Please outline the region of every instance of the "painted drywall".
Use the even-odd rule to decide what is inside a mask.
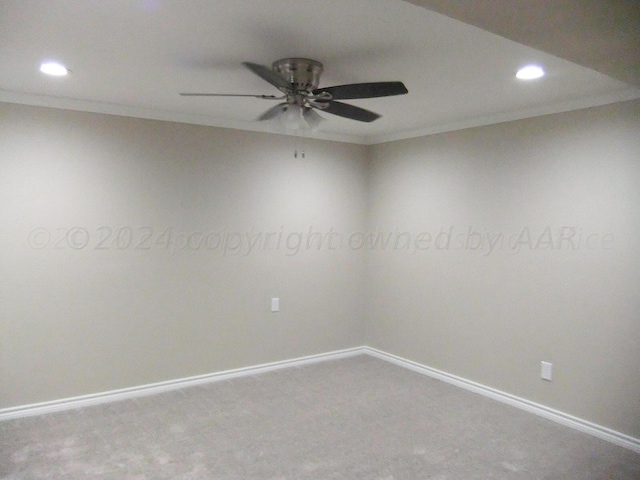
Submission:
[[[223,129],[0,103],[0,408],[21,405],[219,371],[366,344],[557,409],[640,438],[639,255],[636,246],[640,233],[640,102],[626,103],[367,147]],[[540,360],[554,362],[554,380],[550,383],[539,379]],[[271,297],[281,297],[281,313],[270,313]],[[305,158],[292,156],[295,149],[305,150]]]
[[[362,280],[364,253],[339,246],[337,234],[364,228],[366,147],[341,143],[62,110],[0,104],[0,407],[16,406],[208,373],[361,345],[363,334]],[[271,297],[280,297],[281,312],[271,313]]]
[[[372,146],[369,176],[369,224],[377,244],[368,246],[367,298],[369,326],[366,343],[377,348],[582,418],[633,436],[640,437],[640,193],[640,102],[636,101]],[[553,362],[553,382],[540,379],[540,361]]]

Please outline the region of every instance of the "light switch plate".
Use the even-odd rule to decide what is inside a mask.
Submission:
[[[279,298],[272,298],[271,301],[271,311],[274,312],[279,312],[280,310],[280,302]]]
[[[541,377],[543,380],[552,381],[552,367],[553,367],[552,363],[543,361],[541,363]]]

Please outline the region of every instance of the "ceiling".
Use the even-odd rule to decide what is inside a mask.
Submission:
[[[383,115],[374,123],[362,123],[327,114],[319,131],[305,135],[341,141],[369,144],[626,100],[640,97],[639,38],[633,0],[612,0],[628,10],[587,7],[609,3],[603,0],[482,0],[152,0],[0,0],[0,101],[12,102],[286,134],[277,122],[259,122],[254,119],[274,103],[257,98],[224,98],[180,97],[179,92],[204,92],[272,95],[280,92],[242,66],[243,60],[268,65],[283,57],[307,57],[323,62],[325,69],[319,86],[376,81],[402,80],[410,92],[405,96],[346,101]],[[514,78],[517,69],[527,63],[541,64],[548,74],[540,80],[525,82]],[[38,69],[42,60],[58,60],[71,69],[73,74],[59,78],[44,76]],[[581,17],[575,17],[575,8],[581,9]]]

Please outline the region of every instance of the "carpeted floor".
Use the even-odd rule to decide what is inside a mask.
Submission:
[[[509,479],[640,480],[640,455],[525,412],[365,355],[215,383],[143,398],[36,417],[0,422],[0,478],[13,480],[64,479],[138,479],[220,479],[301,480],[305,479],[440,480]]]

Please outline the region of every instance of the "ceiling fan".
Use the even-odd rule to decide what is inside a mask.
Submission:
[[[282,96],[266,95],[200,93],[179,93],[183,96],[217,96],[250,97],[271,100],[284,100],[260,115],[256,120],[263,121],[278,118],[287,126],[294,128],[315,128],[324,120],[315,110],[321,111],[361,122],[371,122],[381,117],[377,113],[336,100],[362,99],[400,95],[409,93],[403,83],[398,81],[349,84],[322,88],[318,88],[320,76],[323,71],[322,62],[304,58],[286,58],[274,62],[271,67],[249,62],[243,62],[244,66],[282,92]]]

